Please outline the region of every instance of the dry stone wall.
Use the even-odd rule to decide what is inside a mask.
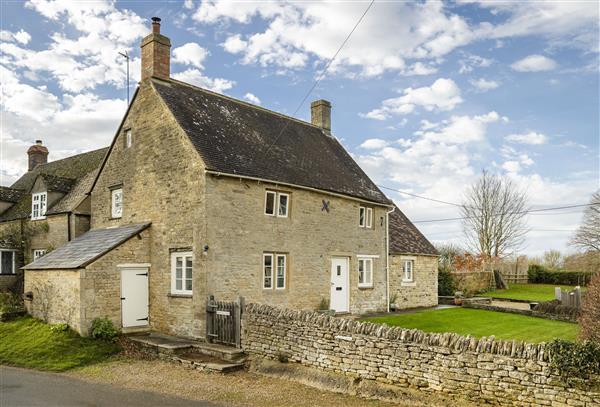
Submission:
[[[265,305],[250,304],[244,309],[242,347],[247,353],[273,359],[283,359],[322,369],[356,377],[406,387],[415,387],[452,394],[465,395],[474,400],[499,405],[532,406],[581,406],[588,407],[600,405],[600,392],[585,382],[571,386],[551,368],[549,355],[544,344],[531,344],[515,341],[496,341],[493,337],[477,339],[451,333],[431,334],[419,331],[332,317],[313,312],[284,310]]]

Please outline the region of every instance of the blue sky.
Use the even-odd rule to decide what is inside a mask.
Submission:
[[[527,192],[533,208],[587,202],[592,192],[599,187],[599,7],[597,2],[376,2],[297,116],[309,120],[309,101],[322,98],[332,101],[332,130],[371,177],[380,185],[447,201],[460,202],[465,188],[485,169],[508,176]],[[162,32],[172,40],[172,76],[290,115],[367,6],[366,2],[324,2],[283,3],[263,2],[202,2],[196,0],[165,2],[58,1],[2,2],[0,35],[2,106],[0,185],[10,185],[26,168],[26,148],[36,139],[43,139],[54,159],[108,145],[126,108],[125,64],[118,51],[131,53],[132,94],[139,75],[139,40],[148,33],[150,16],[162,17]],[[528,217],[530,230],[522,253],[538,254],[550,248],[569,250],[566,244],[582,213],[574,209]],[[414,221],[457,216],[456,208],[385,190]],[[432,241],[464,242],[459,221],[418,224]]]

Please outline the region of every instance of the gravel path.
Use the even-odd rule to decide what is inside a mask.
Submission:
[[[371,400],[321,390],[283,379],[268,377],[249,372],[238,372],[226,375],[201,372],[184,368],[172,363],[155,360],[127,360],[116,360],[79,369],[68,373],[84,380],[110,384],[130,389],[149,390],[166,395],[173,395],[194,400],[205,400],[230,406],[251,407],[274,407],[278,406],[295,407],[321,406],[334,407],[354,407],[371,406],[375,407],[406,406],[423,406],[432,407],[454,405],[469,406],[461,400],[456,403],[419,392],[409,395],[399,403],[395,403]]]

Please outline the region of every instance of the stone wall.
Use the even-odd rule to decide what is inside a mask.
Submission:
[[[397,309],[402,309],[424,307],[430,307],[438,305],[438,256],[400,255],[390,255],[390,298]],[[413,278],[413,282],[403,282],[403,269],[405,260],[414,260]]]
[[[469,295],[484,291],[494,286],[494,279],[493,272],[484,271],[480,272],[450,272],[456,284],[456,290],[461,291]]]
[[[499,405],[542,406],[600,406],[600,392],[584,382],[571,388],[550,366],[550,357],[544,344],[528,344],[521,342],[496,341],[492,338],[472,338],[450,333],[430,334],[420,331],[331,317],[313,312],[284,310],[264,305],[248,304],[243,315],[242,348],[250,354],[271,359],[285,358],[290,361],[367,380],[375,380],[383,383],[466,396],[474,400]]]
[[[32,300],[26,300],[25,303],[27,310],[31,315],[52,324],[57,323],[67,323],[76,331],[81,332],[81,269],[76,269],[72,270],[25,270],[25,284],[24,289],[25,293],[32,292],[33,296]]]

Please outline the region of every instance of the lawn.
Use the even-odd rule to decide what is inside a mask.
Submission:
[[[12,321],[0,323],[0,364],[4,364],[53,371],[61,371],[105,360],[111,355],[119,351],[119,347],[117,344],[81,337],[72,331],[54,332],[50,329],[50,326],[30,317],[23,317]]]
[[[572,323],[551,320],[514,314],[474,309],[460,308],[449,308],[438,310],[428,310],[410,313],[368,318],[367,321],[387,324],[393,326],[400,326],[404,328],[414,328],[429,332],[453,332],[463,335],[471,335],[477,337],[494,335],[498,339],[511,340],[515,339],[533,343],[548,342],[556,338],[567,340],[575,340],[579,331],[579,326]]]
[[[509,284],[509,289],[505,290],[497,290],[484,293],[479,295],[483,296],[514,299],[523,300],[527,300],[539,302],[546,301],[550,301],[554,299],[554,290],[557,285],[545,284]],[[576,287],[570,286],[559,286],[565,290],[572,290]]]

